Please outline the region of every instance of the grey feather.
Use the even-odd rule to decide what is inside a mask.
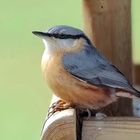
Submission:
[[[105,86],[113,88],[122,89],[132,93],[136,95],[134,96],[140,96],[140,95],[137,90],[134,89],[123,74],[113,65],[104,57],[96,50],[96,48],[91,45],[87,44],[86,44],[84,48],[80,51],[75,53],[68,53],[64,55],[63,60],[64,68],[70,73],[76,77],[87,82],[88,83],[98,86]]]
[[[55,26],[49,29],[47,32],[53,34],[51,33],[56,34],[63,34],[67,35],[68,34],[73,35],[84,34],[83,31],[82,31],[79,29],[65,25],[58,25],[60,26]]]

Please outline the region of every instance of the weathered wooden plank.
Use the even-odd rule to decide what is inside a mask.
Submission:
[[[59,112],[57,112],[54,114],[47,120],[47,117],[44,125],[41,136],[41,140],[76,140],[76,114],[75,109],[69,109]],[[60,99],[55,96],[53,96],[52,103],[53,103],[59,100]]]
[[[132,64],[131,43],[131,0],[83,0],[84,22],[84,27],[87,34],[101,52],[114,64],[123,72],[130,81],[132,81]],[[107,107],[107,114],[111,115],[124,116],[131,116],[133,115],[132,110],[132,101],[129,99],[121,99],[116,103],[113,104],[115,105]]]
[[[114,118],[109,117],[107,118],[99,121],[94,118],[90,118],[89,120],[84,120],[83,124],[82,139],[83,140],[126,140],[124,139],[131,140],[139,140],[140,138],[140,118],[129,118],[125,117],[119,118],[120,117]]]

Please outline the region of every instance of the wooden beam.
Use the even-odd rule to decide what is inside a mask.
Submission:
[[[98,118],[93,117],[83,118],[83,123],[82,130],[81,135],[82,133],[82,140],[92,140],[96,139],[97,136],[99,140],[101,139],[108,140],[115,140],[115,138],[121,140],[127,139],[128,140],[133,140],[131,139],[139,140],[140,134],[140,118],[132,117],[108,117],[101,120],[98,120]],[[81,139],[77,139],[76,126],[77,121],[76,117],[76,113],[75,109],[69,109],[59,112],[57,112],[50,117],[50,119],[46,118],[43,129],[42,128],[41,140],[79,140]],[[139,102],[135,100],[134,105],[134,111],[136,116],[139,116]],[[59,100],[59,98],[55,96],[53,96],[52,102],[51,104]]]
[[[85,31],[89,37],[93,42],[100,52],[105,55],[108,59],[122,71],[128,79],[132,82],[132,64],[131,43],[131,0],[83,0],[84,22],[84,27]],[[115,103],[107,108],[106,109],[108,115],[127,116],[131,116],[132,114],[132,101],[129,99],[121,99],[116,103]]]
[[[84,120],[83,124],[82,139],[83,140],[117,140],[126,140],[124,139],[131,140],[139,140],[140,138],[140,118],[131,118],[123,117],[113,118],[109,117],[103,120],[96,120],[96,118],[91,118],[88,120]]]
[[[42,130],[41,139],[42,140],[76,140],[76,114],[75,109],[69,109],[59,112],[57,112],[50,117],[49,120],[46,116],[46,121],[44,122],[44,126]],[[51,106],[53,102],[54,103],[59,100],[59,98],[55,96],[53,96]]]

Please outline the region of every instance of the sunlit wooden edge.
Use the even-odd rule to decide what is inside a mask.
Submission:
[[[46,116],[46,121],[45,121],[41,136],[41,140],[62,140],[67,138],[67,140],[76,140],[76,114],[75,109],[66,109],[66,110],[59,112],[57,112],[50,117],[49,120]],[[59,98],[55,96],[53,96],[51,103],[51,104],[59,100]]]

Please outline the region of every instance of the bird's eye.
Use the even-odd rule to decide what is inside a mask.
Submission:
[[[62,38],[60,39],[65,39],[65,35],[63,34],[62,33],[60,37]]]

